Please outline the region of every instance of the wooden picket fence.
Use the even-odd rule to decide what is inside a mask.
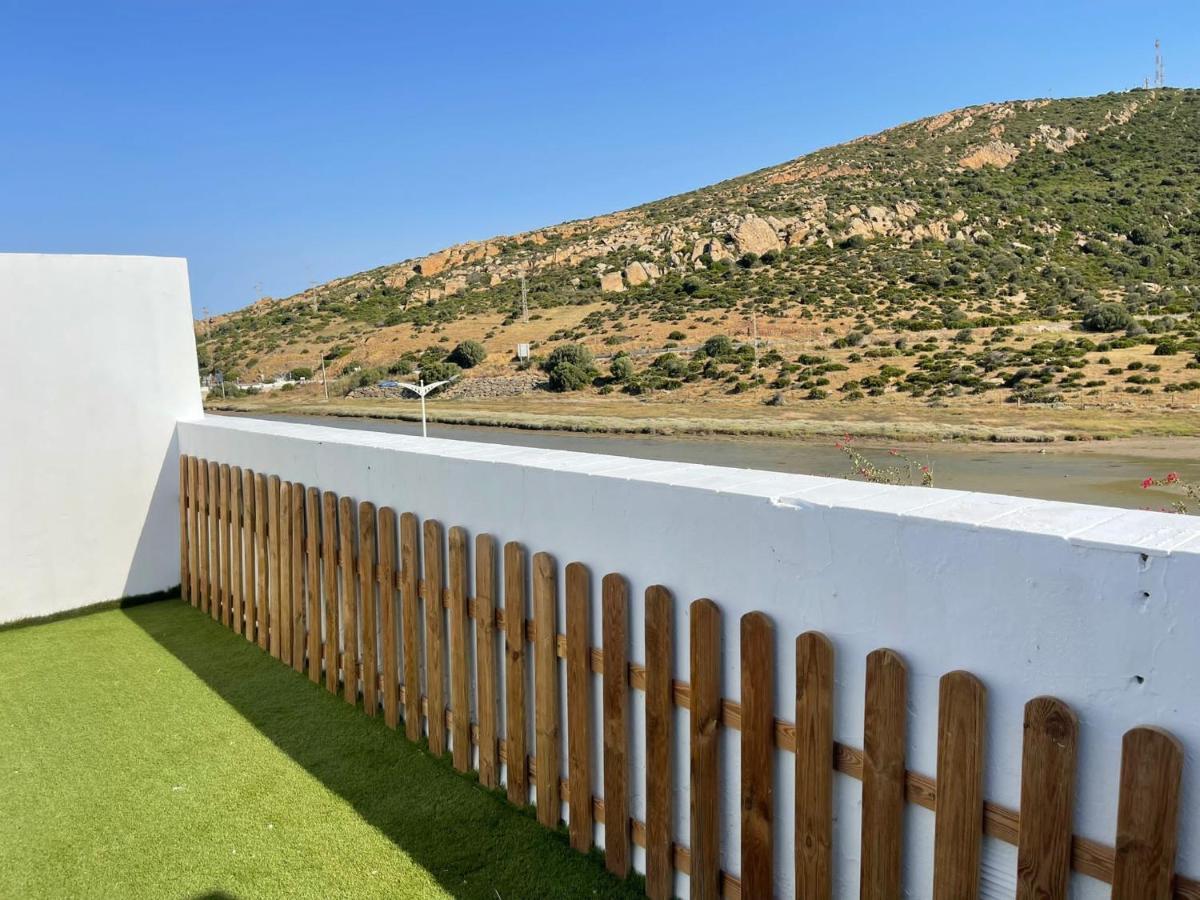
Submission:
[[[774,773],[777,748],[795,754],[795,894],[803,899],[832,896],[833,773],[862,780],[861,898],[901,896],[904,805],[913,803],[935,812],[933,896],[939,900],[977,896],[983,835],[1016,845],[1018,898],[1066,898],[1071,869],[1111,884],[1113,898],[1200,898],[1200,882],[1174,874],[1182,747],[1170,733],[1154,727],[1135,727],[1124,735],[1118,786],[1120,796],[1115,846],[1072,835],[1077,721],[1070,707],[1053,697],[1034,697],[1025,708],[1020,812],[984,800],[982,793],[986,690],[968,671],[949,672],[940,681],[936,779],[906,769],[907,672],[903,657],[888,648],[867,656],[864,746],[861,750],[833,740],[833,644],[817,631],[796,637],[795,722],[774,718],[775,631],[761,611],[741,616],[741,702],[721,697],[722,612],[709,598],[690,606],[690,684],[673,679],[673,597],[659,584],[645,591],[645,663],[629,661],[629,589],[619,573],[602,577],[601,644],[593,643],[589,570],[577,561],[565,566],[565,629],[559,633],[559,569],[553,557],[510,541],[501,554],[489,534],[475,536],[471,582],[467,531],[428,520],[214,461],[180,456],[180,576],[185,599],[301,673],[398,728],[465,771],[474,765],[484,786],[505,788],[510,802],[527,805],[534,780],[538,820],[557,828],[566,797],[570,845],[584,853],[592,847],[593,823],[604,823],[606,866],[621,877],[631,869],[631,843],[646,849],[646,895],[669,899],[677,872],[689,875],[692,897],[770,897],[774,890]],[[630,690],[645,693],[645,822],[630,816]],[[672,833],[673,746],[689,741],[690,835]],[[720,797],[719,728],[741,732],[741,796]],[[741,809],[740,878],[721,871],[721,805]],[[593,674],[601,675],[602,755],[592,759],[591,714]],[[560,659],[565,659],[567,760],[560,760]],[[526,669],[533,666],[533,748],[528,747]],[[675,707],[690,711],[689,734],[673,734]],[[603,797],[591,795],[593,767],[601,765]],[[500,690],[505,694],[503,730],[499,713]],[[532,584],[532,619],[526,592]]]

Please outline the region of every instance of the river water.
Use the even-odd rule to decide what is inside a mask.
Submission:
[[[1140,483],[1148,475],[1177,471],[1182,479],[1200,483],[1200,456],[1189,453],[1146,455],[1114,445],[1055,445],[1052,450],[1036,444],[999,448],[948,443],[923,446],[906,451],[911,459],[931,467],[938,487],[1131,508],[1161,508],[1175,495],[1167,489],[1142,490]],[[851,474],[847,457],[830,443],[736,436],[659,436],[587,434],[461,425],[429,424],[429,435],[433,437],[696,463],[848,478]],[[381,419],[254,414],[258,418],[342,428],[420,435],[420,423]],[[888,444],[861,442],[858,448],[880,465],[889,465]],[[1194,442],[1179,446],[1193,448]]]

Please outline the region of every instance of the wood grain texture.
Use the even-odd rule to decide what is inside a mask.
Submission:
[[[235,466],[230,469],[229,485],[230,495],[230,590],[229,598],[230,608],[229,626],[240,635],[244,628],[244,563],[243,523],[244,515],[242,494],[243,474],[241,468]]]
[[[369,716],[376,716],[378,711],[378,620],[376,594],[377,577],[376,560],[376,510],[374,504],[368,501],[361,501],[358,508],[358,556],[357,569],[359,577],[362,688],[364,709]]]
[[[268,646],[270,655],[278,659],[281,655],[280,635],[281,599],[280,570],[280,538],[281,534],[279,501],[281,481],[277,475],[270,475],[267,480],[267,578]]]
[[[422,627],[420,617],[420,559],[419,522],[414,514],[405,512],[401,517],[402,603],[402,616],[405,734],[410,741],[418,741],[423,734],[420,703],[421,689],[420,631]]]
[[[1168,900],[1172,895],[1176,852],[1180,786],[1183,762],[1183,748],[1179,741],[1167,731],[1152,727],[1138,727],[1125,733],[1122,746],[1112,900]]]
[[[834,668],[833,646],[823,634],[810,631],[798,636],[795,645],[796,663],[795,844],[796,896],[801,897],[830,897],[832,893],[833,686]]]
[[[319,684],[321,679],[321,631],[322,627],[321,610],[320,549],[321,528],[320,505],[320,490],[315,487],[309,487],[306,492],[305,507],[305,563],[307,588],[306,603],[306,648],[308,675],[311,682]]]
[[[986,690],[974,675],[964,671],[955,671],[942,676],[939,685],[937,784],[935,812],[934,900],[967,900],[978,895],[980,857],[983,831],[983,802],[982,787]]]
[[[220,596],[220,606],[218,620],[228,627],[232,627],[232,614],[231,601],[232,555],[231,470],[229,464],[220,464],[219,526],[221,553],[220,580],[221,585]]]
[[[605,862],[608,870],[621,877],[628,875],[631,864],[629,809],[630,780],[629,771],[628,602],[628,584],[622,575],[609,573],[602,580],[603,718],[603,778],[606,815],[605,840]]]
[[[872,652],[867,656],[864,732],[861,841],[860,892],[861,900],[898,900],[902,895],[901,867],[903,848],[903,823],[905,799],[905,753],[907,726],[907,668],[902,658],[892,650],[884,648]]]
[[[225,603],[225,590],[227,583],[227,533],[225,516],[226,508],[226,493],[228,482],[227,468],[216,462],[210,462],[210,499],[212,530],[211,544],[212,558],[211,576],[213,584],[212,595],[210,601],[210,614],[214,620],[221,622]]]
[[[423,524],[425,638],[428,745],[430,752],[437,757],[445,754],[447,747],[445,715],[446,705],[446,658],[443,595],[445,583],[444,572],[443,529],[438,520],[426,519]]]
[[[572,847],[581,853],[590,851],[593,841],[591,750],[591,667],[590,574],[586,566],[573,561],[565,569],[567,670],[568,772],[569,839]]]
[[[268,650],[269,640],[269,593],[268,589],[269,575],[269,558],[267,530],[269,516],[268,501],[268,478],[260,473],[255,476],[255,543],[256,565],[256,612],[255,631],[258,645],[261,649]]]
[[[740,757],[741,859],[741,885],[748,896],[770,896],[773,892],[774,833],[773,824],[774,796],[774,718],[775,639],[774,628],[768,616],[760,612],[751,612],[742,616],[740,623],[741,725]],[[827,777],[831,777],[831,751],[822,768]],[[797,883],[798,896],[818,897],[823,895],[800,893],[800,879]],[[798,786],[796,794],[799,809],[802,793]],[[795,844],[800,848],[800,837]]]
[[[669,900],[674,896],[672,776],[673,756],[673,604],[670,592],[662,585],[653,585],[645,590],[645,620],[646,796],[646,894],[653,900]]]
[[[278,558],[278,613],[273,624],[278,634],[278,658],[286,665],[291,665],[292,642],[292,587],[291,530],[292,518],[291,509],[292,497],[291,482],[281,481],[279,485],[279,495],[278,532],[276,538]]]
[[[326,491],[322,494],[322,596],[324,613],[323,643],[326,689],[333,694],[339,691],[339,608],[337,566],[336,561],[338,537],[338,496],[332,492]]]
[[[536,777],[538,821],[545,827],[557,828],[561,818],[560,777],[561,767],[560,756],[561,736],[559,694],[559,666],[557,652],[557,568],[553,556],[540,551],[532,559],[532,578],[535,632],[535,752],[537,756]]]
[[[189,583],[188,602],[195,607],[199,604],[200,582],[200,556],[199,552],[200,508],[198,493],[198,460],[189,455],[187,469],[187,487],[189,511],[188,518],[189,566]]]
[[[471,724],[470,685],[468,638],[468,537],[465,529],[456,526],[451,528],[448,535],[448,577],[450,676],[450,707],[453,714],[451,736],[452,763],[458,771],[465,772],[470,768],[471,760],[470,728]]]
[[[715,603],[707,598],[694,601],[690,608],[690,654],[691,688],[690,733],[691,745],[690,782],[690,896],[696,900],[717,900],[721,889],[720,865],[719,728],[721,712],[721,614]]]
[[[209,542],[210,543],[211,528],[208,492],[209,467],[207,461],[199,460],[197,481],[198,515],[199,594],[197,606],[204,612],[208,612],[211,586]]]
[[[504,575],[506,730],[506,788],[509,801],[521,807],[528,803],[528,770],[526,680],[526,555],[522,544],[510,542],[504,546]]]
[[[385,722],[390,728],[397,729],[399,722],[399,667],[397,598],[396,589],[397,565],[397,521],[395,511],[389,507],[381,507],[379,511],[379,603],[382,659],[381,668],[383,687],[382,694]]]
[[[355,534],[358,527],[355,506],[351,498],[342,496],[338,500],[339,543],[338,554],[341,595],[340,614],[341,623],[342,683],[344,700],[351,705],[357,704],[359,691],[358,642],[358,588],[355,570]]]
[[[1030,700],[1025,706],[1017,877],[1017,900],[1046,900],[1067,897],[1069,886],[1077,736],[1078,730],[1076,717],[1067,705],[1052,697],[1040,697]]]
[[[303,484],[293,483],[291,489],[291,518],[289,530],[291,541],[291,658],[294,671],[303,673],[305,667],[305,632],[306,612],[305,589],[305,488]]]
[[[187,475],[188,471],[188,455],[180,454],[178,462],[179,552],[179,581],[181,588],[181,599],[187,602],[190,589],[190,572],[188,518],[188,504],[189,504]]]
[[[476,697],[478,724],[478,770],[481,783],[486,787],[495,789],[499,786],[499,767],[497,739],[498,679],[496,651],[496,611],[497,607],[496,554],[496,542],[489,534],[479,534],[475,542],[476,644]]]
[[[256,480],[254,471],[247,469],[242,472],[243,532],[243,569],[244,585],[243,608],[243,628],[242,633],[249,642],[256,642],[257,579],[256,542],[256,493],[255,488]]]

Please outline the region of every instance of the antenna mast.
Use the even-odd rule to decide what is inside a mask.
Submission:
[[[1154,79],[1156,87],[1162,88],[1165,82],[1163,62],[1160,39],[1155,39],[1155,74]]]
[[[528,323],[527,289],[525,277],[522,271],[519,276],[521,291],[522,322]]]

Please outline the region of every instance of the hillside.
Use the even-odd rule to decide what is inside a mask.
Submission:
[[[463,340],[482,341],[488,353],[447,394],[479,404],[514,395],[549,401],[545,373],[519,371],[514,347],[529,342],[537,363],[567,343],[586,347],[549,385],[595,399],[598,413],[622,396],[663,403],[791,406],[818,416],[938,415],[930,410],[1010,401],[1014,409],[1094,408],[1152,416],[1164,409],[1195,411],[1200,388],[1200,91],[1165,89],[1074,99],[992,103],[943,113],[718,184],[620,212],[455,247],[336,280],[289,298],[263,300],[197,329],[202,363],[248,379],[328,364],[333,394],[371,397],[376,381],[420,367],[431,377],[445,373],[444,356]],[[521,314],[521,275],[527,286],[528,319]]]

